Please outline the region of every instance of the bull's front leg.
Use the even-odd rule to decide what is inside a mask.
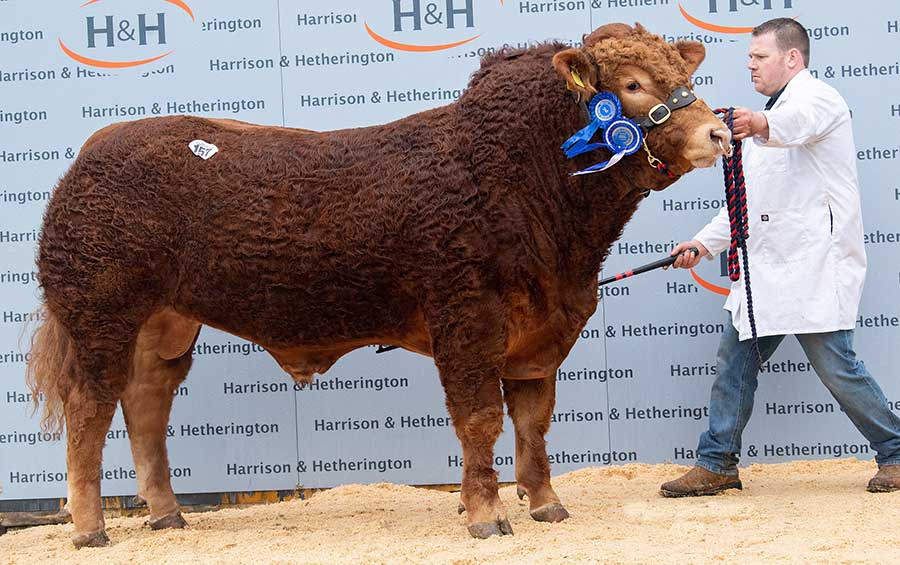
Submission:
[[[477,377],[471,373],[452,373],[445,378],[442,371],[448,409],[462,447],[463,459],[463,474],[461,486],[461,503],[467,513],[467,529],[473,537],[480,538],[513,533],[506,514],[506,510],[499,497],[497,472],[493,468],[495,441],[502,431],[503,413],[499,374],[491,371],[492,375],[483,374]],[[472,378],[479,378],[480,384],[473,387]]]
[[[515,428],[516,466],[516,477],[519,497],[528,496],[530,514],[535,521],[558,522],[568,518],[569,514],[552,488],[550,480],[550,468],[546,450],[545,436],[549,428],[555,404],[555,377],[551,376],[542,379],[524,380],[503,379],[504,393],[510,417],[513,421]]]
[[[493,448],[503,426],[503,405],[501,382],[506,344],[501,300],[477,292],[467,293],[456,287],[454,294],[446,293],[443,299],[434,302],[429,325],[435,362],[445,391],[447,408],[462,447],[463,469],[461,501],[467,513],[468,530],[473,537],[481,538],[512,533],[505,508],[499,498],[497,474],[493,467]]]

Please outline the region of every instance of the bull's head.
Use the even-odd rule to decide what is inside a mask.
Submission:
[[[639,23],[633,28],[624,24],[610,24],[599,28],[584,38],[584,47],[565,50],[556,54],[553,60],[554,67],[565,79],[569,88],[588,101],[599,91],[610,91],[620,99],[624,116],[634,119],[644,118],[644,123],[650,125],[646,140],[650,152],[664,163],[673,174],[681,175],[693,169],[713,166],[720,155],[730,151],[731,133],[700,98],[668,115],[664,104],[678,98],[676,88],[690,85],[691,77],[705,57],[705,47],[697,41],[679,41],[673,45],[648,32]],[[646,117],[655,115],[667,118],[657,127]],[[671,183],[654,183],[645,185],[660,189]]]

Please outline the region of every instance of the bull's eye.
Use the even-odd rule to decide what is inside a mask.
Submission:
[[[640,86],[638,82],[633,81],[629,83],[628,83],[626,87],[628,90],[633,92],[639,90]]]

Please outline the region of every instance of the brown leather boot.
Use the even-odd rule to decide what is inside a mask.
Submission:
[[[715,473],[696,465],[684,475],[677,479],[661,485],[660,494],[665,497],[679,497],[712,495],[730,489],[742,490],[742,484],[737,475],[727,475]]]
[[[878,473],[868,482],[867,491],[873,493],[890,492],[900,490],[900,465],[887,465],[883,466],[879,466]]]

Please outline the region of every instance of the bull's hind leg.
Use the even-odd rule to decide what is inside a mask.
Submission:
[[[149,525],[153,529],[182,528],[187,525],[182,517],[171,484],[166,444],[166,432],[174,393],[189,371],[192,359],[189,351],[199,333],[199,324],[182,317],[169,309],[152,316],[141,329],[135,349],[132,374],[121,400],[138,480],[138,498],[146,502],[150,511]]]
[[[113,415],[126,378],[129,347],[119,344],[113,345],[107,342],[102,350],[75,345],[75,368],[76,376],[63,399],[63,405],[67,429],[67,457],[68,507],[72,516],[75,530],[72,540],[76,547],[101,546],[108,544],[100,498],[102,452]]]
[[[505,508],[499,498],[497,474],[493,468],[493,447],[502,430],[503,418],[503,405],[500,379],[505,342],[502,327],[486,306],[471,310],[471,316],[462,315],[431,327],[434,355],[445,391],[447,407],[463,451],[463,470],[461,500],[467,514],[468,530],[473,537],[480,538],[513,533],[507,518]],[[468,318],[468,323],[458,318]]]
[[[519,498],[528,495],[530,514],[534,520],[547,522],[558,522],[570,517],[551,486],[550,477],[550,468],[546,451],[545,436],[549,428],[555,402],[555,381],[553,376],[541,379],[525,380],[503,380],[504,393],[509,413],[515,427],[516,465],[516,476]]]

